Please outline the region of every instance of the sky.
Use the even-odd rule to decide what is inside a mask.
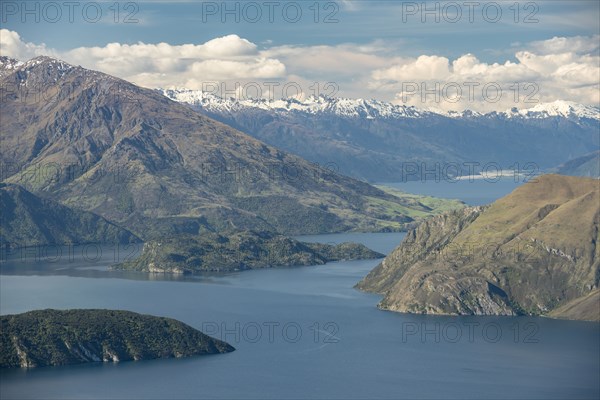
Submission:
[[[355,98],[370,98],[435,110],[502,111],[512,107],[530,108],[539,103],[562,100],[597,106],[600,102],[600,1],[351,1],[141,1],[137,2],[19,1],[0,2],[0,54],[22,60],[41,55],[50,55],[74,64],[108,73],[147,87],[182,87],[210,92],[221,96],[243,98],[255,97],[274,98],[325,95]]]

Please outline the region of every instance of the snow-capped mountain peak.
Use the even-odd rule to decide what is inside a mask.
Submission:
[[[484,117],[538,119],[560,117],[576,120],[583,118],[588,119],[600,120],[600,112],[598,108],[561,100],[550,103],[542,103],[528,109],[521,109],[513,108],[503,112],[495,112],[484,114],[472,110],[456,111],[445,111],[431,108],[427,110],[420,109],[413,106],[399,105],[372,99],[361,99],[339,98],[323,96],[311,96],[303,100],[290,98],[277,100],[222,98],[211,93],[181,88],[156,90],[176,101],[190,104],[201,108],[209,112],[223,113],[255,108],[277,113],[298,112],[309,114],[332,115],[350,118],[379,119],[377,118],[392,119],[419,118],[430,116],[442,116],[455,119],[466,119]]]
[[[39,56],[24,62],[7,57],[0,57],[0,77],[6,76],[18,71],[23,71],[24,75],[20,77],[21,82],[25,84],[30,72],[37,66],[43,66],[45,72],[44,77],[47,78],[52,77],[55,82],[61,78],[65,74],[77,67],[61,60],[46,56]]]
[[[546,103],[540,103],[531,108],[525,109],[520,109],[513,108],[506,111],[505,114],[509,117],[542,118],[556,117],[575,118],[579,118],[600,119],[600,110],[596,107],[587,106],[573,102],[561,100],[555,100],[557,101]]]
[[[0,56],[0,77],[9,74],[23,66],[25,63],[21,61],[8,57],[4,56]]]
[[[186,89],[156,89],[166,96],[176,101],[202,107],[208,111],[222,112],[227,111],[232,112],[240,109],[251,108],[256,108],[276,112],[299,112],[311,114],[327,114],[348,117],[360,117],[368,119],[383,118],[417,118],[433,113],[410,106],[397,105],[372,99],[368,100],[362,99],[337,98],[325,96],[311,96],[303,100],[291,98],[274,100],[262,99],[248,99],[222,98],[210,93]]]
[[[79,74],[100,79],[100,77],[110,77],[115,80],[116,78],[98,71],[90,70],[69,63],[59,59],[47,56],[39,56],[26,61],[20,61],[7,57],[0,57],[0,78],[6,78],[12,74],[15,74],[14,83],[27,87],[32,86],[39,90],[49,83],[55,83],[62,79],[69,74]]]

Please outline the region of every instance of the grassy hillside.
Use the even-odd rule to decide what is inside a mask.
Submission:
[[[36,196],[17,185],[0,184],[0,246],[21,247],[43,245],[57,245],[81,243],[126,243],[139,240],[135,235],[95,214],[70,208],[53,201]]]
[[[551,317],[576,320],[600,321],[600,290],[596,289],[585,296],[576,299],[554,310],[549,314]]]
[[[399,230],[409,227],[414,220],[406,214],[412,209],[404,200],[365,183],[339,174],[332,168],[317,165],[263,143],[230,127],[195,112],[185,105],[174,102],[155,91],[142,88],[105,74],[88,70],[46,57],[39,57],[0,75],[0,95],[3,131],[1,139],[0,163],[11,166],[4,171],[3,179],[71,207],[95,213],[130,230],[145,240],[182,233],[195,234],[206,231],[241,229],[269,230],[287,234],[308,234],[356,230],[363,231]],[[46,95],[45,102],[26,90],[16,88],[31,87]]]
[[[598,287],[600,276],[600,246],[597,246],[600,209],[600,184],[597,180],[556,175],[543,175],[517,189],[489,206],[468,208],[434,217],[408,233],[401,245],[396,249],[357,286],[362,289],[382,293],[385,297],[379,306],[393,311],[442,314],[515,314],[556,315],[552,311],[572,301],[587,296]]]

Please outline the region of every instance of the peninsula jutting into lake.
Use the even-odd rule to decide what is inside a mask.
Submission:
[[[527,2],[379,1],[206,1],[46,2],[2,0],[0,10],[0,399],[514,399],[600,399],[600,2],[588,0]]]
[[[405,312],[463,315],[543,315],[569,319],[600,320],[599,286],[600,249],[597,245],[600,210],[600,186],[598,180],[556,175],[542,175],[488,206],[472,207],[434,217],[408,233],[401,245],[386,257],[357,287],[386,295],[378,307],[387,310]]]

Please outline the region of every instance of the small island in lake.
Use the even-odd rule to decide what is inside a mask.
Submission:
[[[173,319],[139,314],[133,312],[116,310],[59,310],[45,309],[13,315],[0,316],[0,368],[53,366],[94,362],[114,362],[163,358],[183,357],[230,352],[236,350],[225,342],[212,338],[181,322]]]
[[[153,240],[145,243],[141,256],[133,260],[114,265],[112,269],[131,270],[159,273],[190,273],[206,271],[230,271],[266,268],[277,266],[297,266],[320,265],[333,261],[382,258],[384,255],[374,251],[361,244],[353,243],[343,243],[336,245],[301,242],[286,236],[268,232],[239,231],[227,235],[214,233],[205,233],[197,236],[181,235],[161,240]]]

